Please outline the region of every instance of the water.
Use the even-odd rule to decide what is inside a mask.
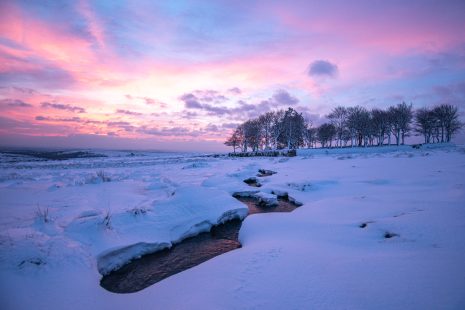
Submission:
[[[170,276],[200,264],[214,257],[219,255],[241,247],[241,245],[238,240],[238,233],[242,222],[239,220],[234,220],[215,227],[209,232],[200,234],[194,237],[183,240],[181,243],[174,245],[171,249],[167,249],[151,254],[145,255],[102,278],[100,285],[111,292],[120,293],[129,293],[141,290]]]
[[[256,198],[250,197],[234,197],[248,206],[249,211],[249,215],[252,214],[262,213],[277,212],[291,212],[298,207],[295,203],[291,202],[287,197],[278,197],[278,206],[274,207],[263,207],[258,204]]]

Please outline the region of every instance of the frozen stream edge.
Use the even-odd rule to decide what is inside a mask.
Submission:
[[[116,293],[129,293],[136,292],[178,273],[198,265],[212,258],[241,247],[238,237],[243,218],[235,216],[235,212],[226,212],[215,226],[208,222],[200,222],[201,230],[197,224],[194,230],[199,232],[195,235],[187,234],[177,242],[169,243],[157,243],[153,244],[141,243],[104,253],[98,257],[99,263],[108,270],[108,266],[114,267],[103,275],[100,283],[103,288]],[[249,215],[258,213],[279,212],[291,212],[302,204],[289,197],[287,193],[279,192],[279,195],[267,194],[263,200],[263,193],[253,192],[247,192],[235,193],[233,196],[248,207]],[[144,253],[132,259],[131,253]],[[273,201],[270,196],[275,196]],[[239,220],[239,224],[235,223]]]

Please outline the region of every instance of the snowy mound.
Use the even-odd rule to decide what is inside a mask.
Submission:
[[[142,255],[158,251],[184,239],[210,230],[212,226],[233,219],[243,219],[248,213],[248,208],[223,191],[195,186],[179,187],[170,199],[154,205],[151,211],[143,215],[141,219],[136,220],[132,214],[124,213],[115,215],[113,229],[117,231],[119,236],[125,236],[124,242],[120,239],[118,246],[113,249],[107,249],[98,255],[98,269],[101,274],[105,274]]]

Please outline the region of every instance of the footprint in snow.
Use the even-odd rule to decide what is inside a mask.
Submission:
[[[269,263],[275,260],[280,256],[282,252],[281,248],[276,248],[261,252],[255,252],[250,259],[245,262],[245,266],[243,271],[239,275],[238,280],[240,284],[234,290],[237,295],[238,293],[238,298],[243,298],[248,295],[255,296],[257,292],[253,289],[251,289],[253,281],[252,279],[262,274],[265,266]]]

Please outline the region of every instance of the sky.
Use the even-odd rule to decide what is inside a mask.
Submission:
[[[0,0],[0,146],[135,149],[150,149],[180,151],[227,151],[223,143],[237,125],[264,112],[293,107],[316,125],[325,121],[325,115],[338,105],[386,108],[404,101],[418,107],[447,103],[459,106],[461,117],[465,120],[465,0],[319,1],[86,1],[18,1]]]

